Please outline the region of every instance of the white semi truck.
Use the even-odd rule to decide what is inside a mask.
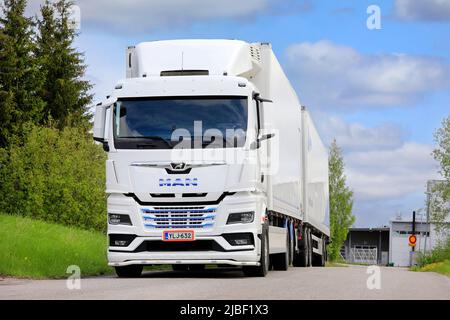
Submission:
[[[138,277],[146,265],[169,264],[176,270],[200,270],[206,265],[222,265],[241,266],[246,276],[265,276],[270,269],[286,270],[290,267],[325,266],[326,246],[329,240],[328,215],[328,155],[307,110],[303,107],[268,43],[248,43],[236,40],[173,40],[147,42],[128,48],[126,56],[127,78],[118,82],[112,94],[96,106],[94,130],[94,139],[102,143],[109,156],[106,165],[106,182],[109,244],[108,253],[109,266],[114,266],[119,277]]]

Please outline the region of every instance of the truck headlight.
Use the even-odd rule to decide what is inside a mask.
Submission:
[[[110,213],[109,212],[108,217],[109,224],[114,225],[132,225],[131,220],[129,215],[119,214]]]
[[[252,223],[254,220],[254,212],[241,212],[239,213],[233,213],[229,214],[227,222],[227,224],[246,223]]]

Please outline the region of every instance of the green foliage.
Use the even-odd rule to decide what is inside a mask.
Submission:
[[[32,19],[24,16],[27,0],[7,0],[3,3],[0,21],[0,209],[10,214],[26,216],[90,229],[105,230],[104,162],[105,156],[101,148],[93,143],[92,136],[86,133],[90,130],[88,110],[92,97],[88,92],[91,87],[90,83],[82,79],[86,68],[83,62],[83,56],[72,47],[76,34],[69,19],[72,2],[65,0],[59,0],[54,3],[47,0],[41,8],[41,18]]]
[[[92,101],[92,96],[89,92],[92,86],[89,82],[83,79],[86,69],[83,54],[78,52],[72,45],[77,34],[70,20],[70,8],[73,2],[66,0],[59,0],[54,3],[47,0],[41,8],[41,18],[37,19],[29,18],[24,15],[27,0],[4,0],[0,17],[0,147],[7,147],[12,136],[21,139],[25,123],[43,124],[52,118],[60,129],[68,124],[68,119],[75,125],[81,124],[86,125],[91,117],[87,110]]]
[[[429,214],[429,219],[433,224],[436,232],[441,235],[446,234],[449,227],[447,220],[447,218],[450,213],[449,198],[445,200],[446,196],[445,195],[448,185],[447,181],[439,181],[433,181],[429,189],[429,194],[427,198],[427,206]]]
[[[422,267],[418,267],[416,266],[412,268],[413,271],[430,272],[436,272],[447,276],[450,277],[450,260],[443,260],[445,261],[429,264]]]
[[[86,67],[84,64],[83,54],[76,51],[72,46],[77,33],[73,28],[70,19],[70,8],[73,4],[72,1],[62,0],[52,3],[47,0],[41,8],[41,17],[38,21],[38,25],[39,33],[37,39],[36,55],[39,61],[42,72],[45,73],[45,80],[40,93],[41,97],[47,102],[46,119],[50,117],[57,123],[60,128],[67,124],[68,117],[70,117],[72,122],[79,123],[86,123],[91,118],[88,114],[88,107],[92,100],[92,95],[88,93],[92,86],[89,82],[82,79],[84,75]]]
[[[435,140],[438,145],[436,149],[433,153],[434,157],[440,164],[441,168],[440,172],[447,182],[443,195],[445,200],[448,200],[450,197],[450,116],[442,121],[442,127],[437,130],[435,134]]]
[[[27,1],[25,0],[4,0],[2,8],[2,12],[0,15],[0,121],[1,125],[0,136],[0,147],[6,146],[11,135],[20,135],[22,131],[22,125],[27,122],[31,121],[35,123],[40,123],[42,119],[42,114],[45,104],[38,94],[43,81],[42,74],[39,69],[38,60],[33,53],[35,49],[35,45],[32,19],[25,17],[24,13]]]
[[[329,177],[330,199],[330,223],[331,243],[328,247],[329,255],[331,261],[339,260],[341,248],[347,236],[349,228],[354,224],[356,218],[352,215],[353,201],[353,193],[346,184],[346,177],[344,171],[344,163],[341,151],[335,140],[331,145],[329,157]]]
[[[106,255],[107,249],[107,240],[106,235],[100,232],[81,230],[76,228],[63,226],[31,219],[0,214],[0,275],[33,278],[65,278],[69,275],[66,272],[69,265],[78,265],[81,270],[81,276],[97,275],[112,272],[107,263]]]
[[[104,164],[106,159],[102,148],[94,143],[90,134],[86,134],[87,128],[69,126],[61,130],[53,127],[41,127],[30,124],[27,128],[26,138],[24,142],[14,141],[8,150],[2,150],[0,162],[0,210],[9,214],[25,216],[87,229],[106,230],[106,200],[104,191],[105,175]]]
[[[430,219],[436,227],[436,232],[445,233],[448,227],[446,221],[450,213],[450,208],[449,204],[450,196],[450,116],[442,121],[442,127],[435,132],[435,139],[437,146],[433,153],[434,159],[440,163],[440,172],[444,179],[444,180],[434,182],[429,191],[428,202],[427,204],[430,215]]]
[[[446,260],[450,260],[450,237],[448,237],[446,241],[443,242],[436,246],[433,250],[428,253],[424,254],[419,254],[418,263],[418,267],[422,267],[429,264],[435,263],[442,262]]]

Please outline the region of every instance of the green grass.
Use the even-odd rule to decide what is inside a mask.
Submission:
[[[444,241],[443,241],[438,245],[430,252],[426,254],[420,254],[418,260],[418,265],[411,268],[412,271],[422,271],[426,272],[428,271],[440,273],[450,277],[450,236]]]
[[[99,275],[112,272],[112,268],[107,266],[107,238],[103,233],[83,230],[20,217],[0,214],[0,275],[24,278],[63,278],[69,276],[66,272],[68,266],[75,265],[79,266],[81,270],[81,276]]]
[[[442,262],[438,262],[429,264],[422,267],[413,267],[412,269],[413,271],[428,272],[436,272],[447,276],[450,277],[450,260],[446,260]]]

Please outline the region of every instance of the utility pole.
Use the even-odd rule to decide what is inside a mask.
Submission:
[[[415,236],[416,232],[416,211],[413,211],[412,229],[412,235]],[[412,246],[412,250],[414,253],[415,249],[415,246]]]

